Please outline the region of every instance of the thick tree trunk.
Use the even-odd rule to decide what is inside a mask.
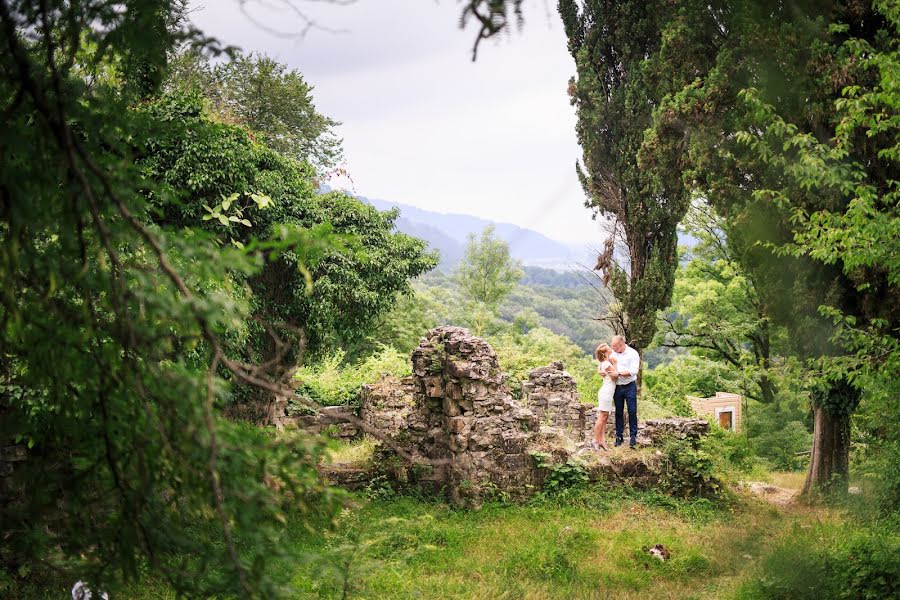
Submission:
[[[809,500],[823,493],[846,492],[848,479],[850,419],[849,415],[834,415],[822,406],[815,406],[814,411],[814,435],[810,465],[806,480],[801,495]]]
[[[765,404],[771,405],[774,411],[778,412],[780,408],[777,399],[777,389],[774,382],[765,374],[759,376],[758,385],[760,391],[761,401]],[[767,366],[763,368],[768,368]]]

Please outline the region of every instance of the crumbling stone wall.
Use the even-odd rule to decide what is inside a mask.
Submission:
[[[350,421],[357,416],[357,411],[354,407],[342,406],[324,406],[316,414],[295,416],[280,415],[273,420],[273,424],[279,429],[301,429],[314,434],[326,433],[333,438],[348,441],[358,438],[361,433],[356,425]]]
[[[665,437],[672,437],[684,439],[695,440],[708,434],[709,424],[707,420],[703,418],[672,417],[672,418],[655,419],[639,422],[636,443],[640,447],[658,446]],[[593,440],[593,428],[596,422],[597,414],[597,407],[589,407],[585,412],[585,419],[583,441]],[[607,438],[613,438],[615,431],[615,425],[614,413],[611,413],[607,423]],[[627,435],[627,416],[626,416],[625,432]],[[639,415],[641,410],[639,402],[638,407]]]
[[[407,429],[409,416],[416,405],[415,395],[417,387],[413,377],[407,377],[400,379],[387,375],[374,384],[363,385],[360,394],[360,407],[359,416],[362,421],[391,438],[395,437],[402,431]]]
[[[593,426],[596,411],[580,403],[574,380],[558,362],[533,370],[523,385],[521,401],[515,400],[503,382],[498,359],[491,346],[462,328],[447,326],[431,330],[411,354],[413,375],[403,379],[387,377],[362,389],[359,416],[368,426],[378,429],[391,443],[380,445],[372,464],[394,480],[444,493],[458,506],[477,506],[482,500],[498,494],[511,499],[524,498],[539,489],[548,472],[538,466],[531,452],[540,452],[556,465],[572,459],[583,461],[590,479],[627,480],[636,485],[651,485],[663,475],[662,453],[634,453],[616,456],[584,450],[583,440]],[[666,434],[694,439],[705,433],[708,425],[704,419],[663,419],[642,424],[637,442],[642,445],[656,444]],[[324,475],[332,481],[359,487],[363,472],[334,465]],[[400,460],[393,446],[412,456],[413,461]]]
[[[425,474],[419,473],[416,480],[430,482],[437,487],[444,487],[453,503],[466,506],[477,505],[486,495],[500,491],[514,497],[525,496],[535,483],[534,462],[527,453],[529,442],[538,432],[539,419],[513,399],[508,389],[502,385],[500,367],[495,352],[484,340],[471,336],[467,329],[447,326],[431,330],[412,354],[414,406],[407,416],[406,433],[395,438],[404,450],[431,463]]]
[[[538,418],[542,423],[561,428],[577,436],[586,427],[586,406],[581,403],[575,380],[564,368],[563,362],[555,361],[546,366],[533,369],[529,374],[529,379],[521,385],[523,402]]]

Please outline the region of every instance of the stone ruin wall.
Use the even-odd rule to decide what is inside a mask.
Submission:
[[[533,463],[526,450],[540,427],[538,418],[515,400],[502,382],[499,363],[493,350],[484,340],[471,336],[467,330],[457,327],[439,327],[429,332],[412,354],[414,405],[407,418],[406,435],[395,436],[406,452],[431,462],[430,473],[424,478],[446,489],[452,503],[459,505],[475,505],[490,490],[503,490],[514,496],[522,496],[535,485]]]
[[[558,361],[532,370],[522,388],[522,399],[517,401],[503,383],[498,357],[488,343],[460,327],[443,326],[430,331],[411,355],[413,374],[406,378],[386,377],[362,389],[358,416],[366,425],[382,432],[390,441],[415,459],[412,463],[398,458],[395,452],[382,443],[374,465],[391,478],[434,491],[443,491],[456,506],[476,506],[486,497],[499,494],[512,499],[527,497],[539,489],[547,472],[537,467],[531,451],[548,453],[554,463],[564,462],[577,455],[585,461],[585,467],[591,479],[627,480],[633,483],[652,483],[660,477],[662,466],[659,451],[649,459],[636,454],[612,460],[608,455],[584,452],[582,443],[590,437],[597,409],[581,404],[574,380]],[[656,445],[665,434],[693,438],[705,434],[709,423],[702,419],[665,419],[640,423],[638,443],[644,446]]]
[[[543,424],[561,428],[574,437],[579,437],[586,427],[586,406],[581,403],[575,380],[564,369],[562,362],[556,361],[547,366],[534,369],[530,372],[528,380],[522,384],[522,398],[524,405],[532,411]]]

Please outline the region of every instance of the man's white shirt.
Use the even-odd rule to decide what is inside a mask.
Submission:
[[[617,371],[628,371],[629,375],[625,376],[620,375],[616,381],[616,385],[625,385],[630,383],[636,381],[637,375],[640,365],[640,357],[636,350],[627,345],[625,349],[621,354],[614,351],[610,354],[617,359]]]

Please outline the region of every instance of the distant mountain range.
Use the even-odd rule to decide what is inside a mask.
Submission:
[[[511,255],[527,266],[550,268],[558,270],[572,270],[589,261],[592,253],[587,245],[566,244],[552,239],[538,232],[509,223],[497,222],[469,215],[437,212],[394,202],[357,196],[362,201],[380,210],[388,210],[395,207],[401,211],[396,226],[399,231],[427,241],[431,247],[438,250],[441,256],[440,270],[449,271],[463,257],[468,234],[478,234],[491,224],[495,227],[496,235],[509,244]]]

